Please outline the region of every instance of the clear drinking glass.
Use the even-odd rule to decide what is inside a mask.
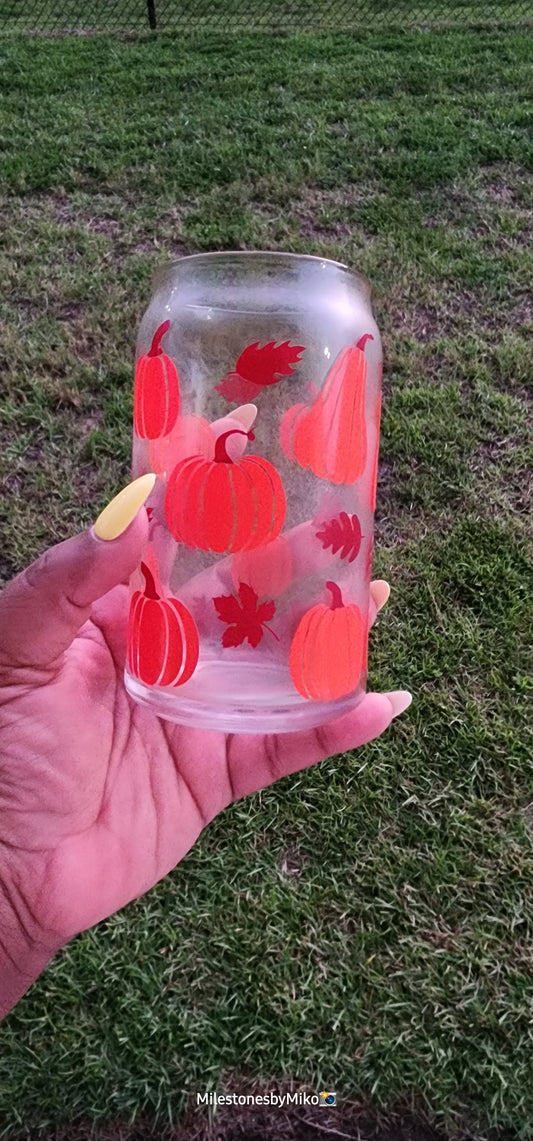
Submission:
[[[346,266],[318,257],[266,252],[219,252],[186,257],[155,273],[151,300],[140,326],[136,354],[132,479],[151,471],[158,476],[147,502],[151,536],[142,562],[131,577],[125,686],[131,697],[165,719],[190,726],[239,733],[291,731],[321,725],[354,707],[366,690],[369,601],[381,399],[381,340],[371,309],[369,284]]]

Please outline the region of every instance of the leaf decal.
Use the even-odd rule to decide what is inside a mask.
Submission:
[[[154,530],[157,526],[157,522],[154,517],[154,507],[149,505],[146,510],[149,522],[149,539],[153,540]]]
[[[247,638],[249,643],[255,648],[263,638],[263,626],[279,641],[278,636],[265,624],[274,616],[276,607],[274,601],[265,602],[258,606],[258,595],[248,584],[240,582],[237,599],[234,595],[222,596],[212,599],[220,620],[227,623],[228,627],[222,636],[222,643],[224,647],[238,646]]]
[[[236,363],[235,370],[229,373],[214,389],[229,400],[243,401],[250,400],[260,392],[262,387],[277,384],[283,377],[293,374],[302,354],[305,350],[305,346],[293,345],[288,340],[276,346],[274,340],[261,347],[258,341],[246,347],[240,355]]]
[[[350,516],[345,512],[341,512],[338,516],[323,524],[323,529],[316,533],[316,537],[321,540],[323,549],[331,548],[334,555],[340,550],[340,556],[343,560],[349,555],[349,563],[353,562],[360,550],[362,534],[358,517],[354,514]]]
[[[236,372],[230,372],[219,384],[214,386],[216,390],[230,402],[247,403],[254,399],[262,391],[262,386],[251,382],[243,378]]]

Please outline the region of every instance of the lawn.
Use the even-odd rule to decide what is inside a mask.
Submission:
[[[356,267],[370,279],[386,354],[374,574],[391,582],[392,594],[371,635],[370,688],[409,688],[414,703],[380,740],[293,777],[233,807],[212,823],[185,861],[152,891],[65,948],[0,1027],[0,1137],[14,1138],[63,1125],[70,1140],[78,1117],[106,1129],[116,1120],[183,1123],[197,1091],[333,1087],[340,1101],[337,1117],[322,1110],[307,1136],[355,1136],[349,1119],[359,1103],[385,1115],[407,1105],[452,1136],[486,1137],[490,1128],[526,1139],[533,1131],[533,903],[531,675],[532,522],[531,335],[532,104],[529,97],[531,42],[520,32],[413,32],[358,35],[145,37],[127,43],[112,37],[0,41],[3,143],[1,212],[0,577],[2,585],[49,546],[83,530],[130,477],[133,344],[154,269],[173,256],[213,249],[282,249],[329,256]]]
[[[533,25],[533,0],[398,0],[299,0],[152,0],[152,18],[159,29],[185,31],[242,29],[282,29],[293,31],[353,29],[359,31],[370,28],[411,27],[425,28],[500,25],[504,26]],[[33,30],[55,32],[66,29],[99,31],[107,29],[131,30],[148,27],[148,0],[39,0],[3,0],[0,16],[0,31]]]

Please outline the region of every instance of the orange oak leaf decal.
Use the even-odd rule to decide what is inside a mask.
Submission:
[[[321,540],[323,549],[331,548],[334,555],[342,548],[339,555],[343,559],[349,555],[349,563],[353,562],[360,550],[362,534],[359,520],[356,514],[349,516],[344,510],[336,517],[323,524],[322,530],[316,533],[316,537]]]
[[[222,643],[224,647],[238,646],[247,638],[250,645],[256,648],[263,636],[263,626],[279,641],[278,636],[265,624],[274,616],[276,607],[274,601],[264,602],[257,607],[258,595],[247,583],[239,583],[238,600],[234,595],[222,596],[212,599],[220,620],[227,623],[228,627],[222,636]]]
[[[262,388],[278,383],[283,377],[293,374],[298,363],[306,347],[292,344],[288,340],[276,346],[274,340],[259,348],[259,341],[246,347],[237,360],[235,370],[230,372],[214,389],[231,401],[249,400],[258,395]]]

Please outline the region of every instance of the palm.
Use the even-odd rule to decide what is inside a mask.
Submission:
[[[385,696],[369,693],[354,712],[319,730],[269,736],[236,736],[178,727],[130,701],[123,684],[129,590],[121,583],[91,605],[90,615],[66,651],[48,668],[2,665],[0,684],[0,725],[2,733],[2,766],[0,770],[1,842],[10,854],[10,878],[44,937],[57,946],[145,892],[174,867],[194,843],[205,824],[232,801],[344,749],[372,739],[388,726],[392,710]],[[377,584],[371,584],[370,623],[376,616]]]
[[[128,597],[128,587],[119,584],[99,601],[47,684],[31,685],[27,672],[3,691],[3,763],[0,787],[2,810],[1,838],[24,852],[24,895],[34,914],[46,897],[46,925],[67,937],[96,923],[148,889],[173,868],[195,841],[206,822],[232,800],[225,758],[225,735],[186,730],[158,718],[129,699],[123,684]],[[24,781],[17,777],[20,758],[24,758]],[[40,850],[30,855],[37,838]]]

